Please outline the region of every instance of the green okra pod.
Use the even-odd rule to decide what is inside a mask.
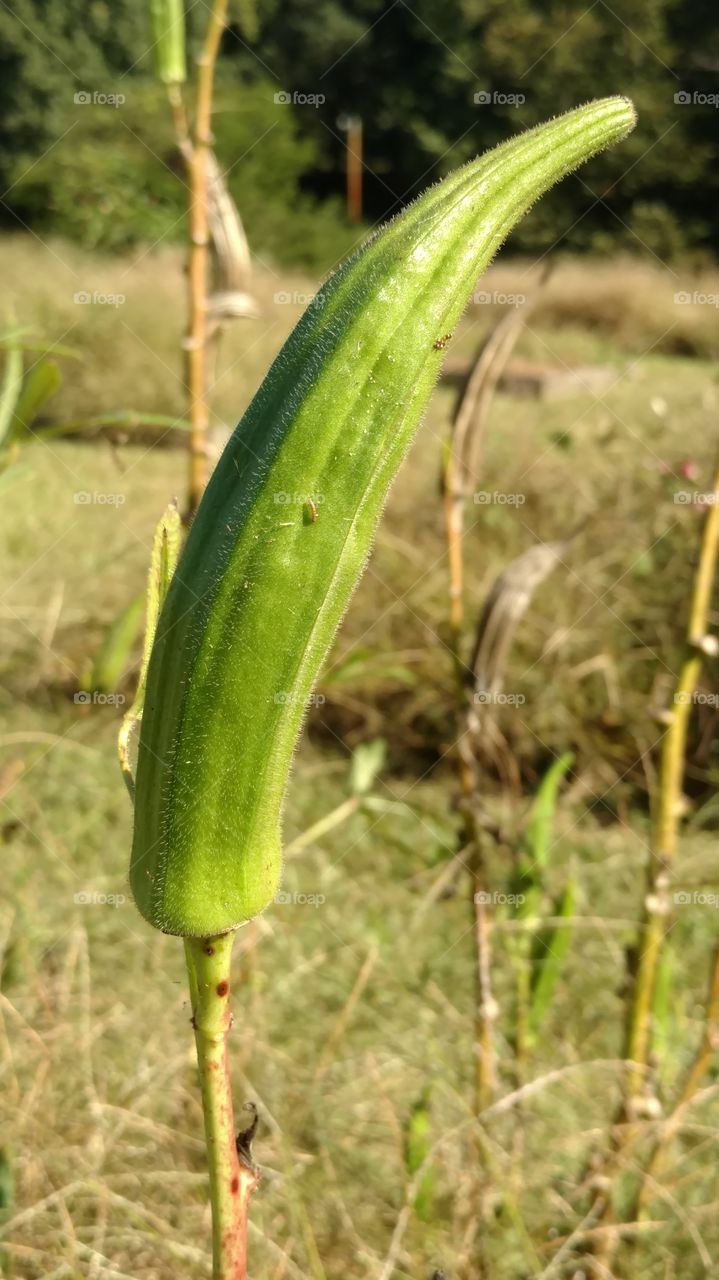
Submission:
[[[228,444],[204,495],[162,609],[148,671],[139,749],[131,881],[138,907],[150,922],[169,933],[205,937],[230,930],[264,909],[275,893],[281,869],[280,815],[293,749],[317,673],[365,562],[385,497],[436,381],[445,347],[474,283],[510,230],[544,190],[588,157],[626,134],[635,123],[632,105],[623,97],[596,101],[518,136],[446,177],[377,234],[324,284],[281,350]]]

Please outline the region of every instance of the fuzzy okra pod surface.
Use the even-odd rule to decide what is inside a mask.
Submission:
[[[149,666],[138,758],[131,882],[140,912],[156,927],[183,936],[211,936],[236,927],[266,907],[277,889],[281,868],[280,815],[291,758],[309,696],[325,654],[364,565],[387,492],[434,387],[448,340],[475,281],[508,233],[541,194],[577,165],[630,131],[635,119],[632,105],[621,97],[590,103],[512,139],[446,177],[378,233],[324,284],[283,347],[223,453],[202,500],[161,612]]]

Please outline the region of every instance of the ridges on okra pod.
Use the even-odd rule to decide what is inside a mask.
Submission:
[[[139,748],[131,880],[139,910],[159,929],[186,936],[210,936],[232,929],[265,908],[276,890],[280,873],[280,815],[291,757],[312,685],[366,559],[385,497],[434,386],[447,342],[475,281],[510,230],[542,193],[582,161],[630,131],[636,117],[629,101],[612,97],[589,104],[518,136],[445,178],[385,227],[325,283],[288,339],[228,444],[205,493],[163,607],[150,660]]]

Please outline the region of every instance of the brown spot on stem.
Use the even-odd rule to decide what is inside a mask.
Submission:
[[[214,954],[214,947],[209,943],[204,947],[204,951],[206,955],[211,956]]]
[[[217,984],[216,990],[216,994],[220,997],[224,997],[228,994],[229,988],[229,983],[224,980]]]
[[[236,1175],[232,1180],[230,1187],[231,1192],[234,1196],[238,1193],[239,1187],[239,1179]]]

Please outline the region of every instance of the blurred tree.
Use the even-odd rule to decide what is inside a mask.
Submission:
[[[259,50],[286,89],[326,94],[326,107],[305,122],[321,139],[326,166],[336,165],[340,145],[334,120],[340,111],[357,112],[364,120],[367,206],[374,217],[383,216],[433,178],[510,133],[594,96],[625,91],[636,100],[641,124],[626,147],[597,159],[582,177],[561,185],[515,233],[512,243],[524,249],[546,249],[560,227],[564,242],[583,249],[597,241],[647,247],[659,255],[672,253],[682,244],[711,246],[719,171],[715,108],[677,104],[673,96],[683,88],[706,88],[719,69],[719,39],[714,5],[707,0],[626,0],[616,8],[602,2],[587,9],[558,0],[448,0],[440,7],[427,0],[389,4],[379,0],[326,0],[318,6],[308,0],[294,0],[291,6],[264,0]]]
[[[73,133],[39,157],[12,193],[20,204],[22,220],[42,234],[55,233],[77,239],[89,247],[122,251],[137,241],[170,241],[182,238],[186,207],[184,177],[163,87],[141,76],[121,84],[127,99],[121,109],[76,107]],[[355,236],[343,225],[340,206],[318,205],[316,199],[299,191],[303,172],[317,163],[314,140],[302,137],[297,117],[290,109],[276,109],[273,83],[265,79],[243,80],[236,66],[218,68],[214,129],[218,155],[227,168],[226,179],[240,210],[253,249],[270,253],[279,263],[303,263],[312,267],[345,254]]]
[[[111,92],[119,76],[141,58],[148,45],[146,20],[141,3],[128,4],[120,11],[99,0],[88,4],[78,0],[11,0],[0,7],[0,109],[4,125],[0,141],[0,173],[4,187],[16,180],[24,167],[33,163],[48,147],[57,144],[65,129],[71,129],[76,118],[74,94],[85,91]]]
[[[382,219],[448,169],[512,133],[591,97],[622,90],[635,98],[641,123],[625,147],[608,153],[555,191],[512,236],[515,249],[545,252],[556,239],[575,250],[643,247],[664,260],[687,248],[715,250],[719,154],[718,111],[708,103],[674,101],[682,89],[716,94],[719,87],[719,35],[713,0],[602,0],[588,8],[562,0],[445,0],[441,6],[424,0],[303,0],[235,0],[232,26],[223,41],[224,89],[216,124],[219,155],[228,166],[241,156],[233,181],[252,237],[253,203],[262,246],[289,260],[313,261],[315,250],[331,260],[345,243],[331,209],[323,219],[312,202],[299,200],[299,187],[316,197],[341,196],[344,139],[336,120],[343,111],[361,115],[364,123],[366,211],[371,220]],[[52,205],[59,204],[58,229],[98,243],[120,244],[166,227],[172,177],[143,147],[156,151],[167,163],[170,145],[154,110],[145,111],[150,54],[144,0],[129,0],[111,15],[109,3],[80,4],[80,0],[12,0],[0,8],[0,102],[4,123],[0,162],[5,204],[30,225],[52,218]],[[88,111],[72,99],[81,90],[126,93],[128,105],[121,112]],[[84,206],[75,223],[72,204],[84,186],[86,207],[98,183],[104,191],[95,198],[117,221],[112,229]],[[325,95],[321,106],[276,103],[273,94],[283,91]],[[66,182],[64,193],[49,183]]]

